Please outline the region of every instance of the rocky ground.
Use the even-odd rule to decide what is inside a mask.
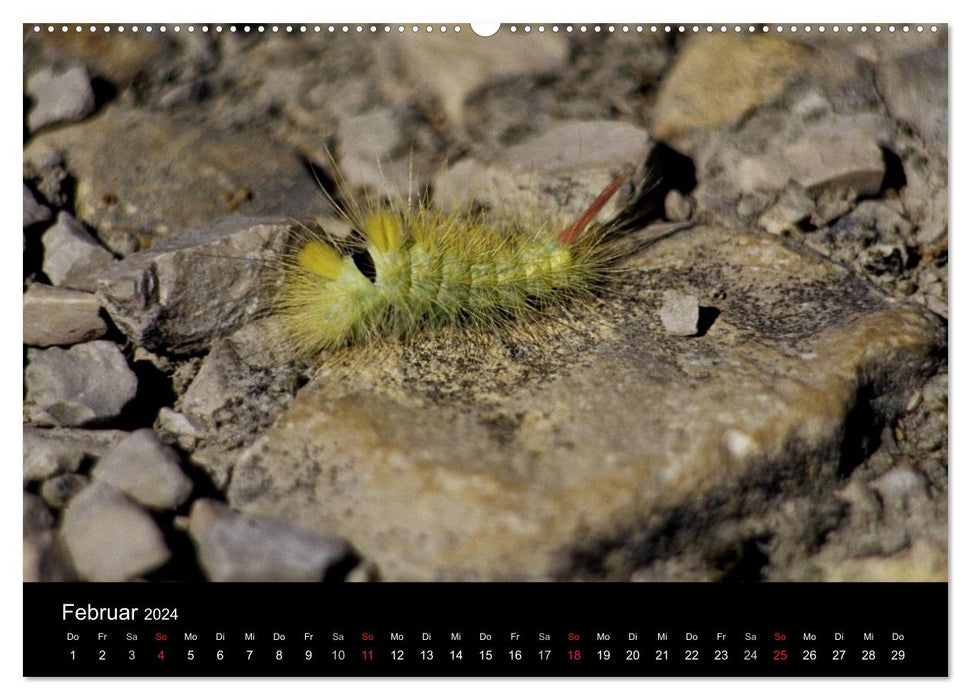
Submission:
[[[267,36],[254,32],[33,33],[24,35],[24,575],[26,580],[798,580],[942,580],[947,578],[947,36],[942,32],[674,35],[628,32],[502,32],[486,41],[470,33],[302,33]],[[337,177],[331,154],[350,189],[384,192],[419,188],[443,209],[475,201],[487,211],[525,211],[567,218],[584,208],[611,177],[628,165],[652,167],[662,183],[634,204],[639,192],[623,191],[621,213],[641,216],[631,235],[652,240],[592,302],[507,333],[446,332],[300,363],[285,357],[262,310],[273,291],[271,258],[286,245],[294,219],[342,229],[320,191]]]

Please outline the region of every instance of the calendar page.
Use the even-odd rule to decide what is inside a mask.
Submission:
[[[948,27],[945,23],[857,24],[566,23],[478,25],[448,23],[23,24],[23,492],[24,676],[948,676]]]

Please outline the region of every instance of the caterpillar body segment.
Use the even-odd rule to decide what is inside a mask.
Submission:
[[[603,276],[611,260],[602,243],[602,230],[586,231],[592,219],[627,179],[627,175],[616,178],[578,219],[562,230],[549,223],[528,227],[512,221],[493,221],[473,212],[447,214],[423,205],[413,209],[403,204],[374,206],[349,218],[364,239],[343,255],[336,243],[313,235],[304,236],[284,260],[285,277],[275,308],[288,343],[297,355],[312,355],[346,345],[365,344],[386,337],[402,338],[427,329],[462,323],[489,327],[537,314],[550,305],[589,294]]]

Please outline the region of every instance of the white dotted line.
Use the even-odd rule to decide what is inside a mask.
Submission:
[[[510,25],[505,28],[511,33],[551,32],[582,33],[645,33],[730,33],[770,33],[773,29],[777,33],[809,33],[870,32],[880,33],[885,30],[890,33],[915,31],[919,33],[925,32],[925,25],[837,25],[827,26],[793,25],[616,25]],[[211,27],[207,25],[133,25],[102,26],[90,25],[85,28],[91,33],[130,32],[158,33],[187,31],[191,33],[196,31],[221,33],[226,30],[232,33],[306,33],[310,30],[314,33],[393,33],[460,33],[463,29],[458,25],[344,25],[215,25]],[[33,33],[82,32],[86,29],[81,25],[32,25]],[[938,25],[929,25],[929,31],[935,33],[939,31]]]

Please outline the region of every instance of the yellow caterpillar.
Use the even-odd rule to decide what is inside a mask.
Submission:
[[[629,177],[621,174],[612,181],[579,218],[561,230],[551,223],[528,227],[512,221],[491,220],[481,213],[446,213],[423,204],[412,207],[403,202],[348,209],[344,214],[363,239],[348,246],[322,235],[306,233],[281,261],[285,276],[273,307],[291,349],[298,355],[310,355],[348,345],[367,344],[378,339],[406,337],[422,330],[457,324],[492,326],[540,313],[550,305],[586,294],[603,278],[612,258],[604,244],[610,230],[589,224]]]

